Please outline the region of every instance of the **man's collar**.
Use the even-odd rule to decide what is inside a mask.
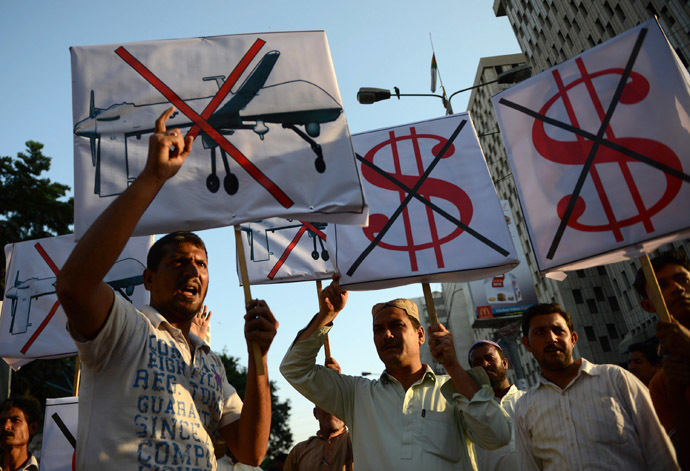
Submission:
[[[328,437],[325,437],[319,429],[319,432],[318,430],[316,435],[320,438],[328,441],[346,432],[347,428],[343,425],[344,426],[340,429],[336,431],[331,433]]]
[[[425,372],[423,376],[414,384],[418,384],[424,381],[428,378],[432,381],[436,381],[436,376],[431,367],[426,364],[422,364]],[[384,384],[388,383],[392,380],[399,382],[394,376],[389,373],[385,370],[384,370],[379,378],[380,382]]]
[[[164,329],[170,332],[179,331],[179,330],[167,321],[157,310],[157,309],[150,305],[145,305],[139,310],[151,323],[155,328],[160,330]],[[202,339],[190,332],[189,335],[189,339],[194,349],[201,348],[207,351],[210,351],[210,346]]]
[[[581,374],[586,374],[591,376],[595,376],[601,373],[593,368],[595,365],[591,363],[584,358],[580,358],[581,362],[578,371],[576,375],[563,390],[567,389],[583,375]],[[557,386],[546,378],[545,379],[541,373],[537,379],[537,389],[543,385]]]

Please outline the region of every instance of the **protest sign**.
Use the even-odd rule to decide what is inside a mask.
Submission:
[[[75,246],[74,234],[10,244],[5,247],[6,263],[6,279],[4,299],[0,313],[0,354],[12,367],[16,368],[34,359],[69,356],[77,353],[76,346],[66,330],[67,319],[55,293],[57,274]],[[147,253],[153,237],[132,238],[104,279],[112,288],[138,307],[148,303],[148,293],[143,286],[143,272]]]
[[[53,398],[46,399],[41,456],[40,467],[41,471],[74,471],[78,416],[78,397]]]
[[[494,96],[493,100],[539,271],[554,276],[556,271],[580,269],[638,256],[674,239],[687,237],[690,224],[690,156],[687,151],[690,144],[690,76],[673,51],[656,21],[652,19],[555,67]]]
[[[140,221],[133,235],[140,235],[225,226],[275,216],[356,224],[365,224],[367,212],[325,33],[321,31],[251,34],[93,46],[72,47],[73,105],[75,164],[75,233],[79,238],[110,202],[125,190],[144,168],[148,143],[156,118],[171,104],[178,108],[166,125],[195,137],[193,150],[181,170],[167,182]]]
[[[329,279],[335,271],[326,242],[326,223],[310,222],[277,218],[270,218],[240,225],[249,280],[251,284],[268,284],[272,283]]]
[[[354,135],[353,142],[361,170],[371,213],[368,228],[329,224],[328,241],[341,277],[341,284],[349,289],[372,289],[396,286],[417,282],[462,282],[503,273],[516,266],[518,262],[500,205],[468,113],[462,114]]]

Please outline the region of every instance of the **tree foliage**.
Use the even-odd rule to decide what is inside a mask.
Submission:
[[[290,405],[289,400],[281,402],[276,394],[277,388],[274,381],[270,381],[272,417],[269,441],[267,454],[264,463],[270,462],[280,453],[288,453],[292,444],[292,435],[288,423],[290,411]],[[240,397],[244,399],[247,380],[247,368],[239,364],[238,359],[229,355],[224,351],[220,356],[226,371],[228,381],[237,391]]]
[[[15,158],[4,156],[0,157],[0,243],[2,248],[7,244],[27,240],[48,237],[70,233],[73,220],[73,199],[63,200],[70,188],[66,185],[53,182],[47,178],[41,178],[41,174],[50,169],[51,157],[43,155],[43,144],[35,141],[26,141],[26,153],[20,151]],[[2,257],[0,284],[0,289],[4,294],[5,274],[5,255],[2,249]]]

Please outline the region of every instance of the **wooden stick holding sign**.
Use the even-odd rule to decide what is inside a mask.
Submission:
[[[660,321],[670,322],[672,320],[667,308],[655,274],[648,255],[645,254],[639,258],[640,263],[644,274],[649,297],[659,318]]]
[[[73,396],[78,396],[80,384],[80,375],[81,363],[79,355],[78,354],[75,358],[75,370],[73,382]]]
[[[249,279],[241,233],[239,224],[234,226],[235,234],[237,255],[239,262],[241,276],[244,293],[245,304],[248,304],[252,299]],[[255,342],[251,341],[251,346],[256,366],[256,371],[258,376],[261,376],[265,374],[262,357],[259,345]]]
[[[324,343],[325,357],[327,361],[330,357],[331,359],[331,354],[330,343],[328,335],[326,335]],[[322,289],[322,285],[321,280],[316,280],[317,297],[318,297],[320,304],[320,296]]]
[[[422,286],[429,319],[430,326],[435,326],[438,324],[438,320],[436,312],[432,293],[430,287],[429,283],[422,282]],[[441,356],[436,360],[442,364],[445,362],[443,357]]]

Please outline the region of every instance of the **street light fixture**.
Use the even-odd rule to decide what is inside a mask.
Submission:
[[[401,96],[426,96],[437,97],[441,99],[448,115],[453,113],[451,102],[452,98],[458,94],[463,92],[495,83],[505,84],[510,83],[517,83],[526,79],[531,75],[531,67],[525,64],[521,65],[500,73],[496,79],[459,90],[453,93],[446,99],[445,92],[443,95],[435,94],[406,94],[400,93],[399,87],[394,87],[394,95],[390,90],[370,87],[361,87],[357,93],[357,99],[360,104],[372,104],[376,102],[389,99],[395,95],[399,100]]]

